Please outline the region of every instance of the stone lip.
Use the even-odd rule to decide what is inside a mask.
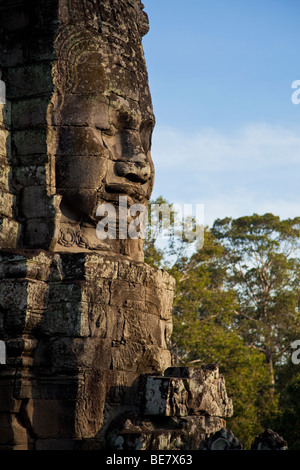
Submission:
[[[227,395],[224,377],[219,374],[219,369],[217,365],[205,365],[199,368],[191,368],[185,367],[181,368],[173,367],[167,369],[163,376],[146,376],[143,389],[142,411],[145,416],[180,416],[203,415],[226,418],[233,416],[233,406],[232,401]]]

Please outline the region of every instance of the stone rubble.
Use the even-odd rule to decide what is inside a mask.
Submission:
[[[288,445],[286,441],[280,436],[275,432],[270,429],[266,429],[265,431],[255,438],[255,440],[251,447],[251,450],[273,450],[271,451],[280,450],[288,450]]]
[[[162,376],[157,375],[153,376],[147,375],[141,376],[139,389],[140,407],[139,414],[129,416],[125,414],[115,420],[110,428],[107,439],[109,447],[114,450],[198,450],[202,441],[208,436],[223,428],[226,424],[224,418],[231,417],[233,413],[232,401],[227,395],[223,376],[219,374],[218,365],[206,365],[199,368],[179,367],[169,367]]]

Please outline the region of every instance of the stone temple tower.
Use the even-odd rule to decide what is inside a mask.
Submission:
[[[0,340],[4,342],[6,351],[5,364],[0,364],[0,450],[19,449],[33,450],[60,449],[135,449],[196,448],[207,435],[224,427],[224,418],[232,414],[232,405],[226,394],[223,378],[216,367],[205,366],[199,369],[172,368],[168,345],[172,330],[172,309],[174,281],[165,271],[153,269],[143,262],[143,237],[128,235],[133,219],[132,207],[147,207],[154,184],[154,169],[151,157],[151,137],[155,123],[141,38],[149,31],[148,19],[140,0],[0,0],[0,77],[5,86],[5,98],[0,106]],[[103,237],[103,219],[110,223],[110,231]]]

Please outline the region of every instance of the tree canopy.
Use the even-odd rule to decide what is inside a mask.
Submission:
[[[271,214],[259,215],[255,214],[237,219],[216,220],[212,228],[206,227],[204,231],[204,245],[199,249],[187,239],[176,240],[173,235],[164,248],[158,246],[155,237],[147,239],[145,246],[145,261],[154,266],[166,269],[176,280],[176,293],[174,301],[174,330],[170,346],[174,365],[200,365],[206,363],[217,363],[226,380],[227,391],[234,404],[234,415],[228,424],[247,449],[257,435],[272,424],[276,425],[284,435],[284,430],[296,444],[293,432],[288,427],[286,416],[293,410],[296,420],[300,413],[300,408],[292,404],[291,396],[299,389],[299,379],[297,367],[291,363],[291,343],[300,338],[299,306],[300,266],[299,262],[300,218],[283,220]],[[167,203],[162,197],[154,203]]]

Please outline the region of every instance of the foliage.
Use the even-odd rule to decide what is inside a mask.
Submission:
[[[300,227],[300,218],[283,221],[271,214],[255,215],[234,220],[230,219],[217,220],[212,229],[205,228],[204,246],[199,250],[189,251],[191,244],[188,240],[171,238],[164,249],[157,249],[155,237],[147,241],[144,260],[157,267],[164,267],[176,280],[177,287],[174,304],[174,329],[171,347],[174,364],[196,366],[205,363],[217,363],[225,378],[227,391],[234,404],[234,416],[226,422],[247,449],[255,437],[267,427],[278,425],[273,429],[285,436],[285,430],[291,441],[290,446],[299,444],[294,429],[288,429],[288,423],[292,422],[299,427],[300,409],[295,398],[300,386],[300,376],[295,375],[295,365],[291,376],[288,371],[290,367],[291,342],[300,338],[299,315],[299,288],[300,268],[298,258]],[[159,202],[167,202],[162,197]]]
[[[300,373],[294,374],[286,382],[281,391],[279,406],[279,411],[273,418],[271,424],[276,431],[281,435],[282,435],[287,442],[290,449],[295,450],[300,450],[300,436],[299,432],[300,426],[300,403],[299,399],[300,389]]]
[[[237,295],[233,289],[226,289],[227,271],[224,265],[224,249],[207,228],[205,235],[205,243],[203,249],[195,253],[185,265],[177,264],[169,271],[176,276],[178,288],[174,306],[174,316],[173,353],[176,363],[194,365],[206,363],[217,363],[226,381],[227,391],[234,404],[234,417],[229,421],[231,429],[242,442],[245,447],[249,447],[255,436],[262,432],[260,408],[270,409],[269,384],[264,358],[261,353],[246,346],[239,332],[236,322],[236,311],[239,307]]]
[[[276,375],[276,367],[287,360],[290,353],[290,346],[291,342],[300,338],[299,307],[300,292],[299,288],[300,270],[299,256],[300,226],[300,218],[281,221],[279,217],[269,214],[263,216],[255,215],[234,220],[230,219],[217,220],[213,227],[212,232],[225,245],[225,257],[228,268],[228,285],[234,288],[238,295],[240,306],[237,312],[237,320],[240,331],[247,344],[263,352],[269,365],[269,371],[271,382],[275,387]]]

